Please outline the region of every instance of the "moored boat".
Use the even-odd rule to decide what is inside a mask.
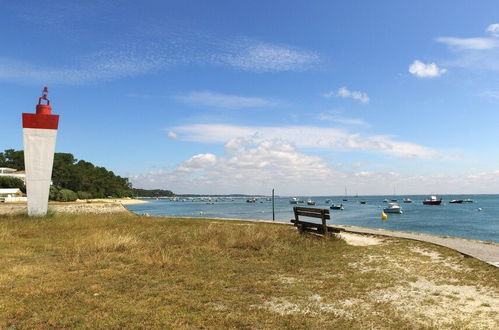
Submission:
[[[405,203],[412,203],[412,200],[410,198],[406,198],[402,201]]]
[[[442,199],[437,199],[437,197],[435,196],[431,196],[424,200],[423,203],[425,205],[441,205],[442,201]]]
[[[401,214],[402,212],[403,214],[402,209],[397,203],[390,203],[389,202],[388,207],[384,208],[383,211],[385,213],[396,213]]]
[[[367,204],[367,201],[363,200],[362,201],[361,199],[360,204]]]
[[[452,200],[450,201],[449,202],[449,203],[454,204],[462,204],[463,202],[463,200]]]
[[[344,209],[343,204],[334,204],[330,206],[330,209],[335,210],[342,210]]]
[[[310,199],[308,200],[307,201],[307,205],[316,205],[316,202]]]

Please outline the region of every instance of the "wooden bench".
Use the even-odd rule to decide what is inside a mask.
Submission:
[[[294,214],[295,218],[290,221],[297,227],[300,233],[309,232],[325,236],[328,235],[328,229],[326,221],[330,219],[329,209],[324,209],[305,207],[293,207]],[[298,218],[301,216],[315,218],[319,218],[322,220],[320,224],[301,220]]]

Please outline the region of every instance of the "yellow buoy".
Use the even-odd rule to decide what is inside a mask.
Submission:
[[[387,220],[388,216],[382,211],[381,215],[381,219],[383,220]]]

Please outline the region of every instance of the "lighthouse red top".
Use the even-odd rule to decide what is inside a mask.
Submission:
[[[42,129],[58,129],[59,115],[52,115],[51,112],[50,100],[48,98],[48,88],[44,87],[42,94],[36,106],[36,114],[26,113],[22,113],[23,123],[23,128]],[[43,99],[47,104],[42,104]]]

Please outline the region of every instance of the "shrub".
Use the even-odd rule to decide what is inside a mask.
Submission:
[[[49,200],[55,201],[58,200],[59,190],[58,188],[53,185],[50,186],[49,195]]]
[[[58,196],[57,200],[60,201],[65,202],[74,201],[78,198],[77,194],[73,191],[68,189],[61,189],[58,194]]]
[[[78,198],[81,199],[90,199],[92,198],[92,194],[88,192],[80,191],[78,191],[77,194]]]
[[[16,177],[2,176],[0,178],[0,188],[17,188],[21,189],[22,192],[26,192],[26,188],[23,180],[19,178]]]

